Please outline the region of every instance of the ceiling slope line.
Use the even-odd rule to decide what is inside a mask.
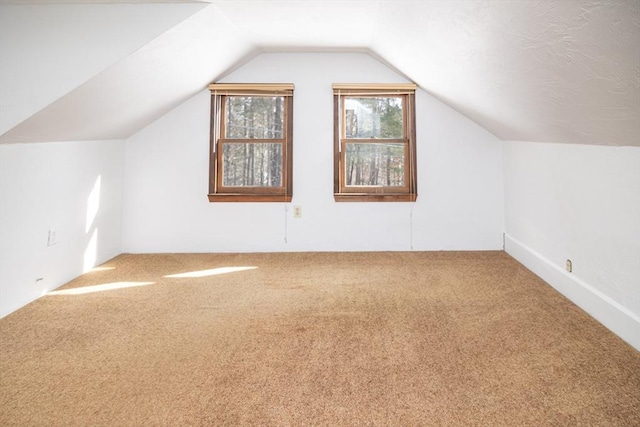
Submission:
[[[202,4],[145,5],[135,4],[102,5],[94,4],[84,4],[13,6],[3,4],[0,16],[0,54],[3,58],[0,62],[0,88],[2,95],[0,102],[0,132],[2,143],[7,140],[5,134],[112,66],[206,6]]]
[[[146,126],[195,94],[237,61],[244,59],[255,47],[236,33],[214,5],[209,5],[118,62],[3,135],[3,143],[15,143],[125,139]],[[220,33],[225,34],[224,38],[217,37]]]

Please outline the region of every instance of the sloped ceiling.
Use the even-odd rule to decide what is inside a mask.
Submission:
[[[640,4],[637,0],[515,1],[417,1],[357,0],[335,1],[301,0],[213,0],[209,2],[181,2],[204,5],[150,42],[111,64],[2,134],[2,142],[22,142],[127,138],[198,91],[263,51],[314,51],[318,50],[367,51],[394,67],[425,90],[504,140],[640,146]],[[5,1],[1,3],[39,3],[43,2]],[[147,13],[158,13],[159,4]]]

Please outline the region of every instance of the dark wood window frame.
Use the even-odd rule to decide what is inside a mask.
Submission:
[[[209,187],[208,198],[210,202],[291,202],[293,185],[292,186],[293,98],[294,85],[285,83],[236,84],[232,83],[213,83],[208,86],[211,93],[211,111],[209,175]],[[282,184],[278,186],[224,186],[222,177],[223,169],[223,144],[235,144],[233,143],[252,144],[260,144],[269,143],[282,145]],[[266,139],[239,139],[225,138],[225,101],[227,96],[258,97],[283,97],[283,137]]]
[[[334,102],[334,199],[338,202],[414,202],[417,198],[416,144],[415,84],[333,84]],[[345,158],[347,144],[404,144],[404,186],[346,186]],[[346,133],[344,100],[350,97],[401,97],[403,104],[403,133],[402,138],[375,138],[367,139],[347,138]]]

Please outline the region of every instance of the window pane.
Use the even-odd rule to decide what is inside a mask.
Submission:
[[[259,139],[283,139],[283,113],[284,97],[280,96],[273,97],[251,96],[226,96],[226,117],[225,138],[232,139],[250,139],[254,138]]]
[[[282,153],[282,144],[274,143],[223,143],[223,186],[234,187],[282,187],[282,168],[283,164]]]
[[[404,144],[398,143],[347,143],[345,149],[345,181],[347,186],[383,186],[388,187],[401,186],[405,186],[405,167]]]
[[[346,138],[403,138],[402,107],[402,97],[385,97],[363,98],[346,97],[344,100],[345,106],[345,115],[344,122]]]

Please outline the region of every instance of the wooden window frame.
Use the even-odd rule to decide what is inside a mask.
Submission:
[[[333,84],[334,102],[334,198],[336,202],[414,202],[417,198],[416,147],[416,143],[415,84]],[[346,185],[345,169],[346,145],[353,143],[379,144],[392,143],[404,143],[405,161],[405,185],[401,187],[395,186],[388,187],[380,186],[362,186],[354,187]],[[403,101],[403,138],[397,139],[366,139],[346,138],[345,109],[343,100],[347,98],[366,97],[372,98],[385,97],[401,97]]]
[[[209,174],[209,187],[208,198],[210,202],[291,202],[293,187],[292,183],[293,125],[293,95],[294,85],[283,83],[251,84],[213,83],[208,86],[211,93],[211,110]],[[224,186],[222,177],[223,171],[223,144],[233,144],[236,143],[249,144],[276,143],[282,145],[282,185],[277,187]],[[284,97],[283,114],[283,139],[238,139],[224,138],[225,132],[225,112],[227,96],[260,96],[271,97],[280,96]]]

